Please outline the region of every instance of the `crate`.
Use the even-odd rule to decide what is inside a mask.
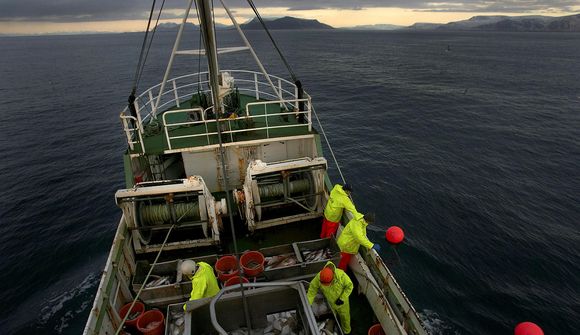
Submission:
[[[340,250],[334,237],[327,238],[295,243],[297,247],[299,254],[303,261],[302,265],[304,269],[302,270],[306,274],[315,274],[319,272],[324,266],[328,261],[332,261],[336,265],[338,265],[340,258]],[[319,250],[325,248],[329,248],[332,253],[332,257],[323,259],[316,261],[311,261],[307,262],[304,253],[306,251]]]
[[[246,290],[243,299],[240,292],[233,292],[222,295],[215,305],[217,322],[228,333],[245,326],[244,299],[249,309],[251,323],[254,330],[263,329],[267,327],[269,323],[268,316],[277,313],[291,311],[295,313],[302,334],[309,335],[318,334],[316,320],[308,303],[305,290],[302,285],[296,284],[291,286],[286,285],[267,287],[257,287]],[[216,333],[210,319],[210,298],[187,302],[187,312],[185,316],[185,325],[184,334],[199,335],[212,334]],[[168,314],[178,310],[182,305],[168,306]],[[171,325],[166,329],[166,335],[173,335],[168,333],[171,329]]]
[[[288,279],[304,278],[312,277],[321,270],[328,261],[332,261],[336,266],[340,260],[340,250],[335,240],[332,236],[331,238],[320,239],[305,241],[265,248],[258,250],[266,257],[289,253],[293,254],[297,257],[298,263],[290,266],[273,269],[265,269],[263,273],[264,277],[269,281],[278,281]],[[304,251],[315,250],[329,247],[333,254],[331,258],[319,260],[320,261],[305,262]]]
[[[272,281],[281,280],[289,278],[297,277],[302,275],[301,265],[302,259],[299,254],[297,247],[294,242],[294,244],[288,244],[282,245],[266,248],[258,249],[265,257],[269,257],[284,254],[290,254],[294,255],[297,259],[298,263],[294,265],[272,269],[265,269],[262,274],[268,281]]]

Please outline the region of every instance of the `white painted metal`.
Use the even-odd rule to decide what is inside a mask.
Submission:
[[[231,141],[233,141],[233,134],[238,133],[250,132],[260,130],[266,130],[267,134],[266,138],[270,138],[269,131],[273,129],[303,127],[307,126],[311,129],[310,119],[307,124],[292,124],[277,126],[270,126],[268,123],[268,117],[273,115],[267,113],[267,105],[272,104],[278,104],[282,101],[267,101],[263,102],[249,103],[248,105],[264,105],[264,115],[249,115],[249,108],[246,109],[246,116],[242,116],[234,118],[228,118],[220,119],[220,122],[227,121],[230,126],[227,130],[222,130],[221,134],[230,134]],[[166,114],[188,113],[192,111],[201,111],[201,109],[185,109],[183,110],[175,110],[164,113],[163,117],[164,125],[164,129],[169,148],[169,150],[172,150],[171,140],[189,138],[193,138],[205,136],[207,139],[207,144],[210,144],[209,136],[217,135],[217,132],[208,132],[208,124],[212,123],[216,123],[216,119],[203,119],[200,121],[195,121],[172,123],[168,123],[165,117]],[[206,133],[191,134],[187,135],[173,136],[169,136],[169,128],[179,126],[192,126],[199,125],[204,124],[206,129]],[[231,121],[244,121],[250,119],[259,119],[261,118],[265,118],[266,127],[251,127],[243,129],[232,130],[231,125]],[[296,116],[302,114],[309,115],[309,110],[297,112],[293,111],[289,112],[282,112],[274,114],[279,116],[288,115]],[[299,99],[301,100],[308,101],[305,99]],[[288,102],[293,102],[293,100]]]
[[[277,94],[279,99],[283,100],[281,91],[276,92],[276,90],[267,72],[263,66],[257,55],[250,44],[234,16],[226,5],[223,0],[219,0],[230,18],[233,24],[236,28],[240,36],[246,45],[249,49],[253,57],[256,62],[262,73],[266,78],[271,87]]]
[[[218,54],[223,54],[235,52],[248,50],[249,48],[246,46],[242,46],[238,47],[230,47],[218,48],[217,51]],[[176,54],[183,55],[205,55],[206,53],[204,49],[199,49],[195,50],[180,50],[176,52]]]
[[[176,126],[188,125],[192,123],[189,122],[183,123],[178,123],[168,124],[166,119],[167,115],[170,115],[180,113],[186,113],[188,114],[193,112],[197,112],[201,114],[202,118],[204,118],[204,114],[205,114],[201,108],[195,108],[191,109],[187,109],[170,111],[165,112],[162,117],[164,126],[164,130],[169,149],[172,150],[171,139],[169,135],[169,127]],[[206,131],[207,133],[207,129],[206,127]]]
[[[184,16],[176,38],[169,62],[164,75],[163,81],[161,82],[161,86],[157,98],[154,109],[156,112],[159,108],[159,104],[167,81],[170,74],[176,51],[179,47],[181,39],[182,34],[193,2],[193,0],[188,0],[188,6],[186,7]]]
[[[177,107],[180,107],[180,104],[179,97],[177,89],[175,80],[172,80],[173,91],[174,93],[176,104]]]
[[[217,244],[219,240],[218,218],[215,209],[215,200],[211,193],[207,187],[203,177],[196,175],[188,178],[179,180],[171,184],[164,184],[166,181],[142,183],[135,187],[130,189],[124,189],[118,190],[115,194],[115,199],[118,206],[122,209],[123,213],[126,218],[133,218],[132,222],[128,222],[129,227],[138,227],[138,223],[136,219],[138,215],[135,204],[135,199],[147,196],[163,197],[168,194],[177,194],[185,192],[200,192],[203,196],[199,198],[205,201],[198,201],[198,204],[200,213],[205,213],[207,218],[202,217],[202,220],[207,219],[210,225],[212,234],[204,239],[178,241],[174,243],[181,248],[190,248],[201,243],[212,244]],[[145,252],[147,246],[137,242],[136,253]],[[156,245],[148,245],[149,249]]]
[[[135,144],[140,143],[141,148],[143,153],[145,151],[144,144],[142,136],[142,132],[140,129],[141,126],[137,118],[133,117],[133,116],[121,114],[120,116],[127,139],[129,147],[133,150]],[[140,141],[132,140],[136,133]],[[137,128],[130,128],[129,125],[134,124]],[[130,120],[133,122],[126,121]]]
[[[266,220],[265,225],[262,225],[262,206],[257,206],[261,201],[257,181],[255,180],[256,176],[277,173],[281,171],[288,171],[310,167],[321,167],[323,168],[311,171],[314,190],[316,194],[324,191],[324,177],[327,167],[327,160],[321,157],[316,158],[305,157],[301,158],[269,163],[258,160],[254,160],[248,164],[244,185],[243,186],[246,223],[250,231],[273,226],[270,221],[284,221],[285,217],[281,216],[274,219]],[[317,200],[313,210],[314,213],[306,213],[310,215],[321,216],[323,210],[322,201]]]
[[[224,70],[220,72],[228,72],[234,75],[236,86],[242,91],[252,92],[254,95],[257,89],[259,94],[264,94],[279,100],[278,94],[275,89],[271,93],[265,90],[260,91],[259,87],[264,86],[271,88],[268,80],[262,81],[258,80],[258,77],[262,78],[266,78],[263,73],[246,70]],[[143,121],[147,121],[152,115],[156,115],[157,110],[175,105],[175,101],[173,90],[165,91],[160,95],[164,103],[157,106],[149,103],[140,107],[139,112],[147,115],[143,117]],[[176,81],[178,91],[186,88],[210,83],[208,80],[201,80],[202,75],[207,77],[207,72],[201,72],[181,76],[170,79]],[[291,97],[297,98],[297,88],[292,82],[276,76],[268,75],[271,80],[281,80],[282,84],[282,92]],[[148,89],[138,96],[137,99],[144,99],[148,94],[156,95],[162,83],[160,83]],[[180,99],[191,95],[191,94],[180,96]],[[202,91],[205,92],[210,92],[209,88]],[[174,98],[164,99],[166,97],[172,97]],[[195,90],[189,90],[192,92]]]

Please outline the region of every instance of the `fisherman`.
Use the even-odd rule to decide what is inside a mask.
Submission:
[[[379,244],[374,244],[366,237],[366,229],[368,225],[374,222],[375,213],[368,213],[364,215],[357,212],[342,231],[338,239],[337,243],[341,251],[341,258],[338,267],[343,270],[346,271],[352,255],[358,253],[359,248],[361,245],[369,249],[374,249],[378,252],[381,248]]]
[[[328,261],[325,266],[312,280],[309,286],[307,295],[309,304],[312,304],[319,289],[321,290],[331,308],[338,316],[344,334],[348,334],[351,332],[350,319],[349,297],[353,289],[353,283],[347,274],[339,268],[338,270],[332,261]]]
[[[337,230],[343,213],[344,208],[354,216],[357,211],[350,198],[352,188],[350,184],[346,184],[343,186],[337,183],[330,192],[330,196],[324,211],[323,223],[320,238],[326,238],[335,235]]]
[[[183,260],[181,267],[181,272],[186,278],[191,279],[192,285],[192,289],[189,301],[215,296],[220,291],[217,280],[214,274],[213,269],[210,265],[204,262],[198,262],[197,264],[192,260]],[[184,303],[183,309],[186,310],[186,306]]]

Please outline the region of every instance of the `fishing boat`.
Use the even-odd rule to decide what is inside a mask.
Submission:
[[[136,333],[176,335],[183,334],[343,334],[340,324],[320,295],[311,306],[306,297],[308,283],[329,261],[337,263],[341,254],[334,237],[319,238],[323,213],[332,185],[328,172],[329,164],[321,147],[326,136],[310,98],[290,69],[291,80],[268,74],[229,8],[220,0],[240,37],[241,46],[218,47],[213,19],[213,1],[189,0],[162,82],[137,95],[135,84],[127,107],[119,114],[127,144],[123,158],[126,188],[116,191],[115,198],[122,214],[83,334],[121,334]],[[418,314],[377,252],[362,249],[351,259],[347,273],[356,287],[350,297],[352,334],[380,334],[380,330],[389,335],[426,334]],[[188,302],[193,283],[180,273],[181,264],[189,259],[211,265],[222,282],[219,293],[212,297]],[[173,60],[181,55],[207,58],[208,71],[171,78]],[[203,47],[196,50],[179,49],[191,8],[196,10]],[[220,69],[217,56],[232,52],[250,53],[249,69]],[[146,32],[138,67],[141,71],[148,38]],[[292,319],[292,327],[275,327],[278,321]],[[253,4],[248,1],[271,39],[266,25]],[[352,216],[347,212],[343,215],[339,233]],[[142,329],[146,315],[154,326]]]

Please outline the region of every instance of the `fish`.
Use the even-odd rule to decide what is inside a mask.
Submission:
[[[171,284],[170,276],[164,276],[162,277],[154,276],[159,278],[154,279],[145,285],[145,288],[151,288],[160,286],[165,285]]]
[[[133,320],[137,318],[141,313],[139,311],[135,311],[137,312],[130,313],[127,319],[128,320]]]
[[[327,260],[331,259],[334,255],[334,252],[329,248],[321,248],[323,249],[311,250],[307,250],[303,251],[303,257],[305,262],[315,262]]]
[[[296,257],[293,253],[286,253],[288,254],[284,254],[268,257],[265,258],[266,265],[265,270],[273,269],[290,266],[298,263],[298,261]]]
[[[156,328],[163,323],[161,322],[163,321],[153,321],[146,325],[145,328],[147,331],[152,330]]]

